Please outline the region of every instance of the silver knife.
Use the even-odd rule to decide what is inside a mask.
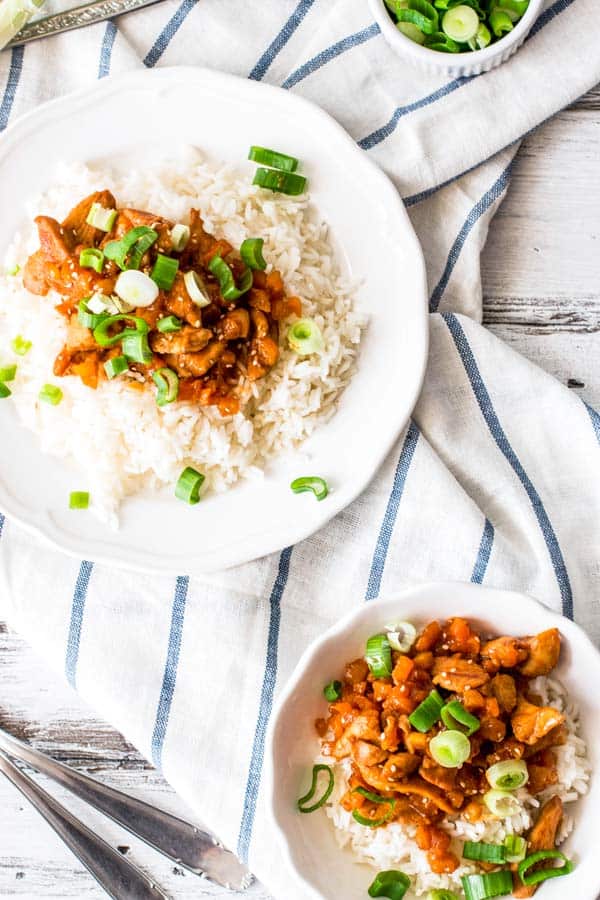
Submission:
[[[160,2],[160,0],[97,0],[90,3],[46,17],[38,19],[24,26],[12,40],[6,44],[7,48],[18,46],[46,37],[87,26],[114,17]]]

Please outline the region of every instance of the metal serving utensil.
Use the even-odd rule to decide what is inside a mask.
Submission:
[[[6,44],[6,48],[14,47],[57,34],[80,28],[89,25],[160,2],[160,0],[97,0],[84,5],[35,20],[24,26],[12,40]]]
[[[253,876],[245,866],[211,834],[166,812],[108,786],[45,755],[0,729],[0,752],[4,761],[3,773],[13,780],[6,770],[6,754],[31,765],[36,770],[46,775],[178,864],[198,875],[203,875],[229,889],[243,891],[253,882]],[[33,804],[39,809],[38,802],[26,793]],[[22,790],[22,782],[12,781]],[[148,898],[162,896],[158,894],[147,894]]]

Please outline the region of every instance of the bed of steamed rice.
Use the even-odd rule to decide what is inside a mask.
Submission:
[[[144,487],[156,488],[176,481],[184,465],[193,465],[207,476],[207,488],[221,492],[241,478],[260,478],[268,460],[303,441],[318,424],[333,413],[340,394],[354,372],[364,319],[355,311],[352,290],[339,275],[326,226],[316,218],[307,196],[289,198],[253,187],[248,173],[210,164],[198,151],[188,147],[177,162],[171,160],[152,169],[142,166],[123,176],[105,168],[71,165],[58,172],[53,187],[27,211],[29,219],[41,212],[61,219],[80,198],[105,186],[113,192],[119,204],[151,210],[175,221],[186,221],[192,206],[201,210],[206,230],[238,247],[247,236],[263,236],[268,267],[280,269],[288,293],[302,297],[304,315],[315,319],[324,336],[324,352],[303,359],[290,350],[282,333],[280,361],[267,377],[246,387],[249,401],[241,413],[223,419],[216,409],[179,403],[159,409],[152,390],[132,391],[125,377],[101,384],[95,392],[84,386],[78,377],[54,378],[51,367],[64,342],[65,321],[54,309],[55,297],[41,298],[24,290],[20,277],[6,274],[16,264],[22,265],[38,245],[35,227],[17,235],[6,256],[4,274],[0,275],[0,361],[18,361],[18,375],[11,388],[20,420],[40,436],[42,451],[76,461],[94,461],[85,466],[85,481],[95,512],[115,526],[120,500]],[[65,395],[59,406],[50,407],[37,399],[42,384],[58,382]],[[33,342],[32,350],[20,360],[10,352],[10,342],[18,334]]]
[[[541,677],[531,682],[531,689],[540,699],[543,704],[552,706],[565,714],[569,735],[566,743],[553,749],[557,758],[558,782],[535,797],[528,793],[526,787],[516,793],[522,807],[522,812],[507,819],[489,820],[473,824],[460,817],[446,821],[444,826],[456,840],[455,849],[460,859],[460,842],[467,840],[501,844],[507,834],[523,834],[534,823],[537,809],[552,796],[558,794],[566,806],[558,838],[560,845],[573,829],[573,818],[568,806],[588,791],[590,772],[586,745],[580,735],[580,722],[577,708],[557,679]],[[431,872],[425,851],[421,851],[413,840],[416,828],[396,822],[382,828],[371,829],[360,826],[338,802],[348,789],[349,763],[345,760],[334,766],[335,786],[325,811],[335,825],[335,835],[340,846],[349,848],[357,861],[369,864],[377,870],[398,869],[411,876],[412,888],[407,897],[420,896],[433,889],[445,889],[457,891],[461,895],[461,876],[476,872],[476,865],[465,861],[452,874],[438,875]],[[319,761],[331,765],[331,758],[319,757]]]

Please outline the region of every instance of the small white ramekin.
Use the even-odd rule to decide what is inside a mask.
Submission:
[[[470,76],[489,71],[503,63],[513,55],[522,44],[543,8],[544,0],[531,0],[528,9],[511,32],[498,41],[481,50],[458,54],[450,54],[429,49],[416,43],[399,31],[395,25],[383,0],[369,0],[370,7],[386,41],[398,55],[403,57],[424,71],[431,73],[441,73],[454,76]]]

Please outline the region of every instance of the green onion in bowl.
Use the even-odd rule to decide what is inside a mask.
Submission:
[[[461,732],[453,730],[450,730],[441,732],[429,741],[429,751],[434,760],[441,766],[447,768],[457,768],[467,761],[471,753],[471,747],[469,739]]]
[[[409,889],[411,884],[410,878],[403,872],[396,870],[379,871],[368,890],[369,896],[373,898],[388,898],[388,900],[402,900]]]

